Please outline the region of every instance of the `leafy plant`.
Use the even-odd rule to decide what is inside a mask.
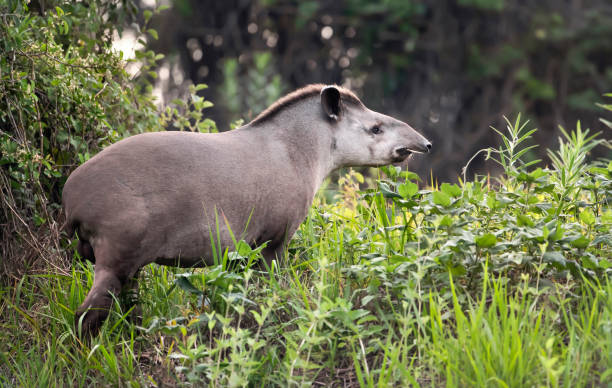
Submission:
[[[135,80],[126,72],[120,55],[113,53],[110,44],[115,24],[131,16],[131,2],[123,2],[126,7],[119,11],[117,2],[94,1],[87,4],[57,1],[43,3],[48,7],[33,13],[28,9],[28,2],[12,0],[0,5],[0,128],[0,185],[2,192],[2,224],[8,226],[1,231],[3,266],[5,273],[20,269],[57,248],[58,226],[56,222],[63,183],[71,170],[102,148],[129,134],[160,128],[153,97],[147,92],[148,83],[140,78]],[[141,61],[143,68],[150,68],[160,58],[141,49]],[[49,239],[36,237],[43,228],[53,230]],[[152,32],[143,27],[141,34]]]

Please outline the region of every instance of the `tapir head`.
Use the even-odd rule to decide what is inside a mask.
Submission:
[[[322,88],[320,93],[321,105],[332,129],[334,139],[333,148],[335,153],[334,157],[338,166],[378,166],[402,162],[413,153],[427,153],[431,148],[431,143],[407,124],[401,121],[369,109],[353,96],[347,101],[342,101],[348,97],[345,92],[336,86],[327,86]]]

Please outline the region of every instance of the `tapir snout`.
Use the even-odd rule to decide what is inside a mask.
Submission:
[[[411,126],[406,125],[410,135],[406,145],[396,148],[394,151],[397,157],[407,157],[414,153],[427,153],[431,150],[432,146],[431,142],[421,135],[415,130]]]

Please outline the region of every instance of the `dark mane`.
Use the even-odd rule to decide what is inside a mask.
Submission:
[[[253,124],[255,125],[265,121],[273,116],[283,109],[309,97],[318,96],[326,85],[322,84],[311,84],[290,93],[279,99],[252,120],[249,124]],[[363,104],[357,96],[351,91],[345,88],[335,85],[341,93],[342,102],[349,102],[359,106],[363,106]]]

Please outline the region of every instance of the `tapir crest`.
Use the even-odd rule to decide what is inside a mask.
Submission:
[[[412,153],[429,152],[430,142],[405,123],[369,109],[350,91],[339,86],[309,85],[280,99],[245,126],[232,131],[212,134],[185,132],[163,132],[139,134],[120,141],[108,147],[76,169],[68,178],[64,187],[62,201],[66,217],[65,231],[71,236],[77,231],[79,240],[77,249],[81,256],[95,263],[94,283],[84,302],[77,311],[77,322],[81,321],[84,331],[95,334],[107,315],[113,299],[137,274],[140,268],[149,263],[193,267],[213,264],[211,229],[223,248],[233,249],[232,231],[244,231],[241,237],[252,245],[267,243],[262,255],[268,262],[278,257],[306,215],[318,188],[328,174],[338,168],[348,166],[379,166],[403,161]],[[215,218],[220,215],[225,222],[217,223]]]

